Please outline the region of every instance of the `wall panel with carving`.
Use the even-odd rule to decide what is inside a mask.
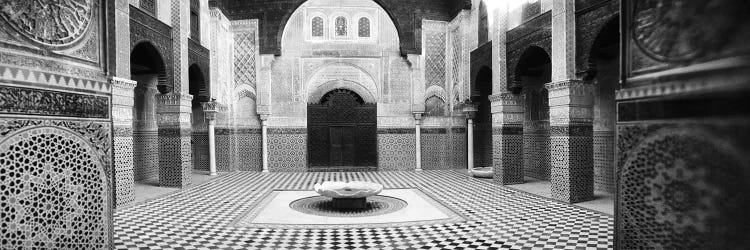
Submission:
[[[750,189],[747,181],[750,177],[750,143],[750,108],[745,104],[750,92],[750,75],[747,70],[750,66],[750,45],[746,42],[750,34],[750,22],[739,13],[746,13],[749,5],[747,1],[729,0],[673,2],[666,1],[637,0],[624,2],[622,12],[624,23],[622,36],[624,73],[622,89],[617,92],[617,129],[616,168],[617,182],[615,248],[628,249],[644,248],[659,249],[741,249],[750,244],[746,234],[750,229],[750,217],[746,213],[750,207],[750,200],[744,198]]]
[[[4,208],[2,219],[3,226],[0,249],[14,249],[29,246],[53,249],[79,248],[100,249],[111,249],[112,219],[112,206],[114,199],[111,117],[110,105],[111,101],[110,85],[103,70],[103,22],[101,15],[104,3],[93,0],[61,1],[36,1],[2,0],[0,11],[0,165],[3,169],[0,173],[0,207]]]

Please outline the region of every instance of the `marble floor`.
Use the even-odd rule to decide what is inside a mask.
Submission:
[[[611,249],[613,240],[613,216],[567,204],[470,177],[460,171],[442,170],[417,172],[360,172],[262,173],[242,172],[228,173],[200,184],[139,203],[133,206],[117,210],[114,217],[115,248],[120,249]],[[275,190],[311,190],[314,183],[326,180],[359,180],[379,182],[387,189],[402,189],[417,188],[441,204],[460,215],[465,220],[427,224],[360,225],[355,227],[330,225],[304,226],[292,224],[268,226],[235,223],[249,212],[260,206],[269,193]]]
[[[529,193],[547,198],[551,198],[551,182],[546,180],[542,180],[529,177],[524,177],[525,182],[521,184],[507,185],[506,187]],[[610,194],[601,192],[594,192],[594,200],[576,203],[573,205],[597,211],[611,215],[614,215],[614,194]]]
[[[161,187],[158,183],[158,179],[147,180],[139,181],[135,183],[135,204],[145,201],[157,198],[180,190],[179,188]],[[218,176],[210,176],[207,171],[194,171],[192,174],[192,186],[199,185],[208,181]]]

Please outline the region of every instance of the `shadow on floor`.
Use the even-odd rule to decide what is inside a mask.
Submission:
[[[135,204],[139,203],[160,197],[176,191],[181,190],[179,188],[161,187],[160,188],[158,179],[150,179],[146,180],[139,181],[135,183]],[[216,176],[211,176],[205,171],[194,171],[192,174],[192,181],[191,186],[199,185],[219,176],[225,173],[220,173]]]
[[[551,182],[546,180],[542,180],[529,177],[524,177],[524,184],[506,185],[506,187],[529,193],[551,199]],[[590,201],[583,202],[572,204],[573,205],[596,211],[611,215],[614,215],[614,194],[610,194],[601,192],[594,192],[595,199]]]

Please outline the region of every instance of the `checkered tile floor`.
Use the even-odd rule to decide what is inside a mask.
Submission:
[[[114,240],[116,249],[612,249],[613,218],[607,215],[505,188],[497,184],[472,178],[461,172],[446,170],[417,172],[279,173],[260,173],[240,172],[227,174],[200,185],[181,190],[172,194],[116,211],[114,219],[115,233]],[[241,214],[254,206],[272,189],[312,189],[313,184],[324,180],[362,180],[382,183],[387,188],[421,187],[425,192],[467,218],[467,222],[414,226],[366,228],[277,228],[234,227],[229,225]]]

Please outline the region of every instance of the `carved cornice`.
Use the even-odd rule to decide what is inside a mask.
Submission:
[[[156,95],[156,99],[158,104],[161,105],[171,106],[184,105],[190,106],[193,98],[193,96],[188,94],[183,94],[177,93],[171,92],[173,93],[169,93]]]
[[[36,89],[5,86],[0,86],[0,113],[13,114],[56,116],[90,118],[100,118],[104,119],[109,118],[109,98],[104,96],[100,96],[63,92]]]
[[[545,84],[545,88],[549,91],[550,97],[562,95],[566,94],[572,96],[589,96],[593,95],[593,85],[592,85],[581,80],[573,79],[569,79],[560,81],[552,82]]]

